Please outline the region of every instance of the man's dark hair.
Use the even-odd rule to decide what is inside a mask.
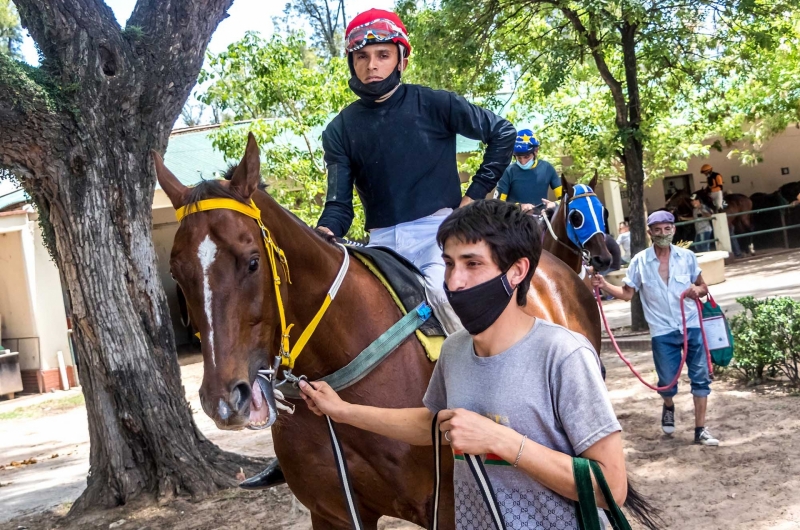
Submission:
[[[437,235],[437,242],[441,249],[449,238],[455,238],[463,242],[472,244],[482,241],[489,245],[493,260],[504,273],[520,258],[528,258],[530,265],[529,271],[517,288],[517,304],[525,307],[530,283],[540,258],[542,249],[541,231],[535,218],[522,212],[518,206],[504,201],[496,200],[478,200],[453,212],[439,227]]]

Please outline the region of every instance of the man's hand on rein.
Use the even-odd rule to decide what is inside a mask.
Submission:
[[[509,428],[494,422],[490,419],[473,412],[463,409],[445,410],[439,412],[439,427],[440,431],[447,434],[446,439],[454,449],[469,454],[477,455],[489,453],[499,453],[499,448],[507,441]]]
[[[313,413],[319,416],[326,415],[330,416],[335,421],[337,421],[347,404],[338,395],[326,382],[318,381],[312,383],[302,380],[298,383],[301,391],[301,396]]]
[[[707,295],[707,290],[701,286],[693,285],[685,291],[685,297],[694,300],[698,300],[702,297]]]

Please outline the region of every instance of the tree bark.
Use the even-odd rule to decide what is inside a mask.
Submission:
[[[635,39],[638,26],[627,21],[622,23],[620,28],[627,93],[627,125],[620,129],[623,138],[624,154],[623,158],[628,192],[631,239],[631,253],[634,255],[647,247],[646,222],[644,208],[644,187],[645,177],[643,163],[643,145],[640,128],[641,120],[638,74]],[[633,331],[646,331],[648,327],[638,292],[631,303],[631,326]]]
[[[44,55],[40,69],[27,68],[0,55],[0,164],[17,174],[52,230],[59,269],[67,285],[74,331],[73,338],[86,402],[91,446],[87,488],[72,508],[72,514],[94,506],[116,507],[144,494],[164,497],[185,493],[197,498],[234,484],[239,466],[252,469],[265,463],[224,452],[205,439],[194,424],[182,387],[166,297],[157,275],[152,235],[151,209],[155,177],[149,149],[164,150],[171,129],[197,77],[209,39],[233,0],[140,0],[123,32],[107,6],[98,0],[15,0],[22,20]]]
[[[605,59],[602,41],[595,30],[587,28],[576,11],[561,6],[561,11],[570,22],[576,32],[589,48],[599,73],[611,92],[615,110],[615,122],[622,144],[622,151],[619,155],[624,167],[629,201],[631,241],[631,251],[632,255],[647,247],[643,191],[645,179],[643,164],[643,145],[640,130],[641,117],[635,37],[638,28],[636,24],[625,21],[620,22],[619,29],[621,40],[625,78],[625,86],[614,76]],[[638,294],[632,299],[631,310],[632,330],[641,331],[648,329],[640,299]]]

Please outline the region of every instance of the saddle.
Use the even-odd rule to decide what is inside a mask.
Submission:
[[[427,302],[424,279],[422,274],[416,266],[406,259],[390,249],[385,247],[368,247],[349,244],[344,244],[350,255],[364,264],[381,282],[387,289],[395,302],[404,314],[416,307],[423,301]],[[440,322],[433,315],[417,330],[417,336],[425,349],[429,358],[433,361],[437,360],[441,344],[446,334]]]

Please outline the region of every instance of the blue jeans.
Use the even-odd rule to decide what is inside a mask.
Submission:
[[[658,387],[664,386],[668,384],[674,379],[680,365],[683,346],[683,334],[679,331],[673,331],[667,334],[652,337],[651,341],[655,366],[658,376]],[[691,393],[697,397],[705,397],[709,395],[711,380],[708,368],[706,353],[700,328],[688,328],[688,352],[686,364],[691,385]],[[672,388],[658,394],[664,397],[671,397],[677,394],[678,388],[677,384]]]
[[[713,232],[710,230],[702,232],[696,233],[695,240],[696,244],[693,248],[698,252],[708,252],[710,249],[710,243],[702,243],[705,241],[709,241],[713,239]]]

